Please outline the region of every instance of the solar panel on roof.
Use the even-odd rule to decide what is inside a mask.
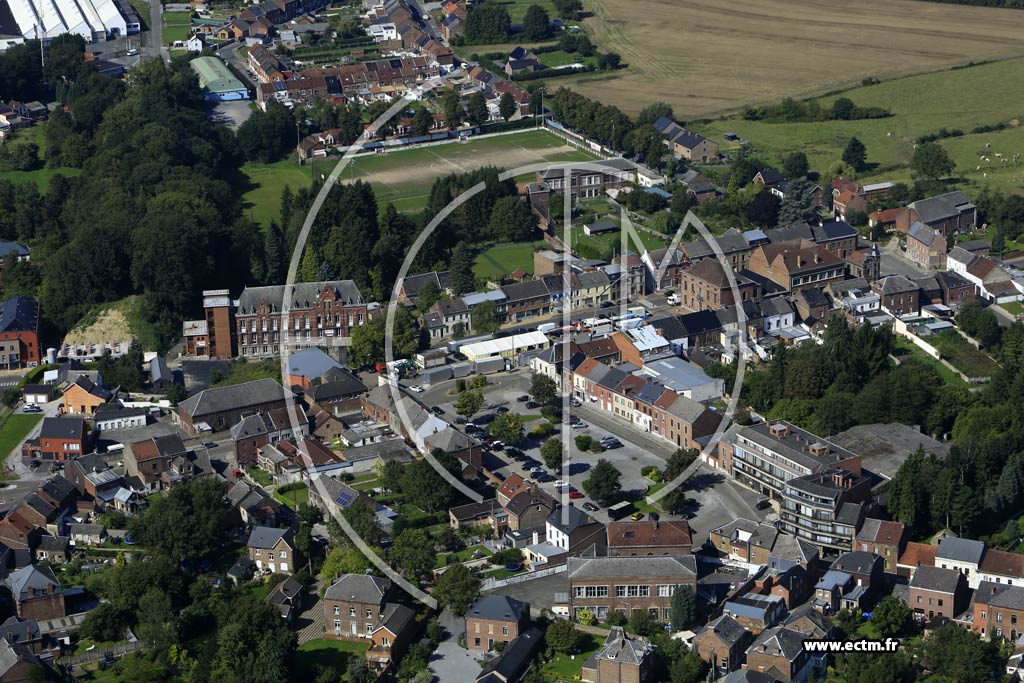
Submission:
[[[346,506],[351,503],[353,499],[353,495],[349,492],[342,492],[336,499],[336,503],[342,506]]]

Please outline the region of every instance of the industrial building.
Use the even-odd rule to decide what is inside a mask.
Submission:
[[[0,0],[0,51],[25,41],[37,38],[47,41],[58,36],[70,33],[80,35],[89,43],[140,33],[141,25],[138,15],[130,5],[120,0]]]
[[[197,74],[204,99],[210,101],[233,101],[249,99],[249,93],[245,85],[235,77],[225,63],[217,57],[208,57],[195,58],[190,62],[190,66]]]

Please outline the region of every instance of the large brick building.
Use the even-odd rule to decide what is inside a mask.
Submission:
[[[18,618],[41,621],[54,619],[66,616],[66,611],[62,586],[48,566],[28,565],[10,573],[6,579],[7,587],[11,593]]]
[[[238,356],[258,358],[278,356],[282,351],[310,348],[335,348],[348,346],[352,329],[368,322],[367,305],[355,283],[349,280],[245,288],[236,301],[232,300],[227,289],[204,291],[204,319],[182,323],[187,355],[205,355],[211,358],[228,359]],[[282,319],[283,311],[287,308],[287,320]]]
[[[805,240],[791,242],[784,242],[763,245],[754,249],[750,256],[748,267],[751,272],[768,279],[791,292],[810,287],[824,287],[830,282],[845,278],[845,266],[844,261],[824,246]]]
[[[388,579],[359,574],[345,574],[328,587],[324,595],[324,606],[326,618],[326,636],[331,637],[349,639],[367,639],[371,637],[374,628],[383,613],[392,589],[392,584]]]
[[[692,643],[692,650],[705,661],[709,663],[716,676],[722,676],[740,668],[745,658],[745,651],[753,637],[752,633],[730,615],[723,614],[698,631]]]
[[[610,522],[607,527],[607,551],[609,556],[680,556],[692,553],[692,538],[689,525],[685,520],[671,521],[648,521],[637,521]]]
[[[1014,644],[1024,631],[1024,586],[1011,585],[982,581],[975,593],[971,604],[972,612],[972,629],[983,637],[990,638],[1002,638]]]
[[[682,306],[694,311],[709,309],[719,309],[735,305],[737,300],[727,274],[721,263],[715,259],[702,259],[687,269],[682,270],[679,275],[679,290],[678,294]],[[744,301],[758,299],[761,294],[761,287],[752,280],[739,273],[733,273],[740,299]]]
[[[567,572],[569,580],[569,612],[574,620],[584,608],[603,622],[611,611],[620,611],[628,616],[637,610],[647,610],[660,621],[668,621],[670,614],[671,598],[676,586],[688,585],[696,592],[696,561],[692,555],[683,557],[597,557],[593,558],[571,557],[567,558]]]
[[[0,304],[0,365],[0,369],[8,370],[35,366],[39,364],[41,357],[39,337],[39,303],[26,297],[16,296]]]
[[[930,566],[919,566],[916,570],[909,584],[907,601],[916,619],[931,621],[936,615],[950,619],[959,615],[967,603],[969,591],[966,581],[961,573],[954,569],[946,569]]]
[[[206,389],[180,403],[178,407],[177,420],[189,435],[195,436],[208,431],[214,432],[229,429],[248,415],[267,413],[274,410],[285,408],[287,404],[286,398],[291,392],[274,379],[262,379],[240,384]],[[296,408],[293,413],[297,422],[303,419],[304,415],[300,409]]]
[[[90,444],[90,433],[84,419],[75,417],[47,417],[43,420],[38,438],[27,439],[22,447],[22,457],[26,460],[35,459],[49,461],[67,461],[85,453]]]

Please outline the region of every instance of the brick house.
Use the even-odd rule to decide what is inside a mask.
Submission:
[[[718,551],[736,559],[754,564],[768,564],[772,551],[780,532],[772,525],[760,524],[751,520],[739,519],[712,530],[709,535],[709,539]]]
[[[947,242],[942,232],[933,229],[920,222],[915,222],[907,232],[906,243],[906,249],[907,257],[912,261],[925,268],[939,270],[945,270],[946,264]]]
[[[83,375],[78,377],[64,390],[62,400],[62,409],[64,413],[75,415],[93,415],[99,407],[108,403],[114,397],[114,393],[95,383],[88,377]]]
[[[10,349],[0,355],[0,369],[14,369],[37,366],[41,358],[39,335],[39,305],[37,301],[24,297],[16,296],[0,304],[0,342],[10,342],[3,347]]]
[[[27,565],[9,574],[5,581],[7,587],[11,593],[15,606],[18,618],[42,621],[66,617],[66,610],[62,586],[48,567],[37,565]]]
[[[544,526],[548,518],[556,508],[556,504],[553,498],[541,489],[529,487],[513,496],[504,507],[507,517],[507,522],[509,531],[515,531]]]
[[[723,267],[717,260],[703,259],[694,264],[690,268],[680,271],[678,293],[682,306],[692,310],[717,309],[732,306],[737,303],[732,286]],[[733,274],[742,301],[759,299],[761,293],[760,285],[739,273]]]
[[[543,280],[530,280],[523,282],[515,283],[501,288],[507,299],[507,316],[509,321],[518,321],[527,318],[547,314],[551,309],[551,295]]]
[[[374,628],[382,615],[392,590],[392,583],[387,579],[363,574],[344,574],[328,587],[324,595],[324,606],[326,618],[326,636],[347,639],[364,639],[371,638]]]
[[[952,619],[960,614],[966,605],[969,592],[966,581],[961,573],[955,570],[929,566],[919,566],[909,584],[907,601],[916,619],[931,621],[936,615]]]
[[[869,518],[864,520],[854,539],[853,545],[856,550],[874,553],[883,559],[883,569],[886,574],[896,575],[899,556],[902,552],[906,539],[906,526],[899,522]]]
[[[975,285],[959,274],[951,271],[940,271],[934,274],[941,293],[941,302],[947,306],[956,307],[975,298]]]
[[[629,616],[634,610],[647,610],[660,621],[668,621],[670,614],[671,598],[676,586],[685,585],[696,591],[696,561],[692,555],[681,557],[596,557],[592,558],[572,557],[567,558],[567,573],[569,581],[569,613],[574,620],[582,609],[586,609],[603,622],[611,611],[619,611]]]
[[[750,271],[774,282],[788,291],[795,291],[809,287],[823,287],[832,281],[843,279],[845,275],[845,266],[843,261],[827,249],[808,240],[801,240],[797,242],[786,242],[762,245],[752,251],[748,266]]]
[[[662,137],[674,157],[704,163],[714,160],[718,158],[719,148],[718,144],[703,137],[689,131],[667,117],[660,117],[652,124]]]
[[[879,296],[881,309],[896,317],[915,316],[920,312],[920,285],[902,275],[889,275],[871,284],[872,288]]]
[[[753,638],[753,634],[729,614],[723,614],[698,631],[692,642],[692,650],[705,661],[709,663],[716,678],[740,668],[745,659],[745,651]]]
[[[896,227],[900,232],[908,232],[917,221],[945,236],[958,232],[971,232],[977,224],[977,209],[964,192],[958,190],[952,192],[916,201],[907,205],[906,210],[897,216]]]
[[[607,551],[609,556],[678,556],[692,553],[692,538],[689,525],[685,520],[671,521],[648,521],[633,521],[611,522],[607,525]]]
[[[645,638],[627,635],[621,627],[611,627],[602,647],[584,663],[581,672],[581,680],[587,683],[646,683],[650,680],[652,672],[654,646]]]
[[[91,444],[90,432],[84,419],[75,417],[44,417],[38,437],[26,440],[22,448],[22,460],[60,461],[66,462],[83,454],[88,450]]]
[[[569,172],[568,185],[565,170],[558,168],[538,172],[536,180],[546,183],[551,192],[564,194],[568,192],[574,197],[585,199],[603,197],[608,189],[615,189],[636,182],[637,168],[635,164],[623,158],[609,158],[591,163],[593,168],[574,168]]]
[[[472,651],[485,652],[493,650],[495,643],[502,642],[506,644],[517,637],[529,627],[529,604],[501,595],[480,596],[468,609],[465,616],[466,649]]]
[[[258,570],[263,570],[273,573],[282,573],[287,574],[295,572],[302,563],[302,559],[297,549],[293,533],[290,529],[284,529],[256,526],[252,530],[247,541],[247,550],[249,558],[254,562]]]
[[[567,507],[558,506],[550,513],[545,523],[546,537],[546,542],[570,554],[578,554],[595,546],[603,551],[607,540],[605,526],[580,509],[570,503]]]
[[[742,626],[756,635],[765,629],[773,626],[779,622],[786,610],[786,602],[782,597],[773,595],[763,595],[756,593],[748,593],[734,597],[723,605],[723,613],[732,617]]]
[[[366,654],[366,661],[371,672],[379,676],[394,668],[418,634],[420,622],[416,619],[416,612],[408,606],[395,603],[387,603],[378,621],[370,635],[371,645]]]
[[[897,575],[908,578],[912,577],[918,568],[922,566],[934,566],[938,549],[936,545],[908,541],[899,557],[897,565]]]
[[[187,455],[187,449],[178,434],[170,434],[149,439],[144,441],[128,444],[124,452],[124,459],[126,471],[129,476],[137,476],[147,488],[161,488],[165,473],[171,470],[173,459]]]
[[[994,639],[999,638],[1014,644],[1024,631],[1024,586],[1012,585],[982,581],[975,593],[971,603],[972,613],[971,628],[984,638]]]
[[[747,648],[745,669],[768,675],[774,679],[786,683],[808,680],[815,671],[824,673],[827,654],[812,654],[804,650],[803,643],[810,638],[806,635],[786,627],[773,627],[765,631]]]

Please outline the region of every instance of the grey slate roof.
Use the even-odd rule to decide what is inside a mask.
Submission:
[[[536,628],[531,628],[516,638],[508,644],[499,656],[484,665],[477,677],[477,683],[492,682],[499,683],[517,681],[530,665],[534,654],[542,639],[542,633]]]
[[[572,506],[565,507],[568,511],[568,524],[562,523],[563,508],[560,506],[554,509],[547,519],[547,523],[566,534],[570,534],[580,527],[596,523],[596,520],[579,508]]]
[[[961,580],[961,575],[957,570],[923,565],[917,567],[910,582],[910,588],[916,588],[949,594],[954,594]]]
[[[466,618],[477,618],[486,620],[507,621],[517,622],[529,617],[529,604],[504,595],[486,595],[478,598],[469,608],[466,613]]]
[[[15,296],[0,304],[0,332],[27,331],[34,331],[38,330],[39,305],[35,300],[19,296]]]
[[[362,304],[366,303],[353,280],[295,283],[289,303],[289,309],[293,311],[306,310],[312,307],[326,287],[333,288],[340,300],[350,304]],[[259,287],[247,287],[241,294],[238,301],[238,313],[244,315],[252,314],[260,302],[266,300],[272,312],[281,312],[285,294],[289,287],[285,285]]]
[[[887,295],[914,292],[919,291],[919,285],[906,277],[901,275],[891,275],[882,279],[881,283],[881,289],[882,293]]]
[[[16,600],[23,600],[28,598],[30,589],[40,590],[44,589],[51,593],[61,593],[61,586],[50,569],[44,565],[27,565],[9,574],[5,581]]]
[[[707,624],[706,630],[713,633],[723,642],[731,646],[741,641],[745,636],[747,632],[746,628],[728,614],[723,614]]]
[[[290,354],[287,360],[289,375],[301,376],[312,379],[321,377],[332,369],[340,368],[341,364],[319,348],[310,348]]]
[[[374,633],[379,629],[386,629],[396,636],[404,632],[407,627],[415,620],[416,612],[407,606],[396,603],[386,603],[378,624],[374,629]]]
[[[979,564],[985,551],[985,544],[980,541],[950,537],[946,536],[940,542],[936,556],[936,560],[943,559],[960,562]]]
[[[803,643],[807,638],[804,634],[785,627],[776,627],[767,629],[761,633],[747,651],[748,653],[753,651],[762,652],[776,656],[780,656],[792,662],[803,652]]]
[[[148,414],[144,408],[128,407],[108,403],[98,406],[93,416],[95,422],[100,422],[113,419],[135,417]]]
[[[974,594],[974,602],[1011,610],[1024,611],[1024,586],[1003,584],[983,580]]]
[[[958,214],[961,206],[970,205],[971,201],[964,192],[958,190],[952,192],[916,201],[908,204],[908,208],[913,208],[925,223],[931,223],[940,221]]]
[[[307,392],[314,401],[319,401],[356,396],[366,393],[367,386],[345,369],[330,372],[330,380],[319,385],[313,387]]]
[[[180,404],[180,408],[194,418],[234,409],[282,400],[291,392],[274,379],[267,378],[234,385],[207,389],[187,399]]]
[[[337,579],[325,592],[325,599],[365,603],[366,604],[379,604],[391,588],[391,581],[385,578],[361,574],[345,574]]]
[[[696,560],[692,555],[675,557],[599,557],[595,558],[569,557],[567,561],[568,575],[570,579],[582,579],[608,577],[646,577],[697,576]]]
[[[596,659],[601,659],[613,661],[624,664],[630,664],[639,665],[653,652],[654,648],[647,639],[637,636],[628,636],[621,627],[614,627],[610,629],[603,646],[596,654]]]
[[[283,538],[291,545],[291,538],[292,534],[290,529],[281,529],[268,527],[256,526],[251,531],[247,544],[248,547],[264,549],[271,549],[275,547]]]
[[[73,417],[47,417],[43,419],[40,434],[40,438],[74,439],[81,438],[85,425],[84,419]]]
[[[881,557],[871,552],[861,551],[852,551],[841,554],[832,564],[830,568],[840,571],[856,574],[870,574],[875,564],[881,561]]]
[[[250,438],[266,434],[268,431],[262,416],[263,415],[257,414],[246,416],[230,428],[230,436],[233,442],[245,438]]]

